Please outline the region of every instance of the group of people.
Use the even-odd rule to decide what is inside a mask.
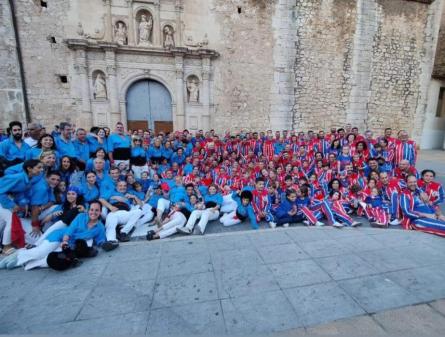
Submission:
[[[27,269],[46,266],[54,251],[70,249],[80,257],[94,257],[98,246],[109,252],[130,239],[133,231],[142,226],[148,227],[147,240],[163,239],[177,233],[185,235],[204,234],[209,221],[218,220],[224,226],[233,226],[248,220],[252,229],[258,229],[261,222],[265,222],[272,228],[300,223],[310,226],[356,227],[361,225],[360,217],[368,219],[372,226],[383,228],[393,225],[445,236],[445,217],[439,208],[444,199],[444,188],[436,181],[434,170],[416,171],[417,146],[403,129],[394,137],[392,128],[385,129],[383,135],[375,137],[370,130],[360,134],[357,128],[348,125],[344,128],[313,132],[278,131],[226,133],[220,136],[212,130],[193,134],[186,130],[167,134],[141,130],[125,132],[123,123],[117,123],[114,132],[100,127],[74,129],[70,123],[62,123],[50,135],[37,123],[28,124],[28,137],[23,138],[23,124],[15,120],[9,124],[7,135],[0,144],[0,230],[3,257],[0,261],[0,268],[23,266]]]

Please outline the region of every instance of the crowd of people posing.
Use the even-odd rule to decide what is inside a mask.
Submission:
[[[218,220],[224,226],[233,226],[248,220],[252,229],[257,229],[263,220],[272,228],[300,223],[310,226],[361,226],[360,217],[368,219],[372,226],[383,228],[393,225],[445,236],[445,217],[439,208],[444,199],[444,188],[436,181],[434,170],[416,171],[417,147],[403,129],[394,137],[390,127],[376,138],[370,130],[361,135],[351,124],[339,129],[333,128],[328,132],[242,132],[218,136],[213,130],[192,134],[186,130],[167,134],[157,134],[141,130],[125,132],[123,124],[118,122],[114,131],[95,127],[88,132],[80,127],[75,131],[70,123],[61,123],[58,129],[49,134],[38,124],[28,124],[28,138],[23,138],[22,123],[15,121],[9,124],[8,135],[0,142],[0,234],[4,259],[0,259],[0,268],[23,266],[27,269],[51,265],[72,254],[76,257],[93,257],[98,253],[97,246],[109,252],[130,239],[133,231],[142,226],[149,229],[146,235],[147,240],[163,239],[176,233],[185,235],[204,234],[209,221]]]

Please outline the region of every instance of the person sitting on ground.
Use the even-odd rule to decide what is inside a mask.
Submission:
[[[233,192],[231,197],[236,203],[236,209],[229,213],[225,213],[220,219],[221,224],[226,227],[236,225],[241,223],[247,219],[249,219],[250,223],[252,229],[259,229],[259,226],[256,220],[256,218],[251,202],[253,197],[252,192],[248,190]]]

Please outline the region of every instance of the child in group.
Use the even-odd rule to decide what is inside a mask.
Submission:
[[[316,199],[312,201],[310,195],[309,197],[310,191],[308,185],[303,185],[296,191],[297,195],[296,203],[298,207],[297,215],[301,218],[306,225],[324,226],[324,222],[318,221],[324,216],[319,206],[320,201]]]
[[[224,214],[220,219],[221,224],[224,226],[231,226],[242,223],[245,219],[249,219],[252,229],[257,229],[259,228],[253,208],[251,203],[253,196],[251,191],[245,190],[241,192],[233,192],[232,199],[237,203],[236,209],[229,213]]]
[[[273,222],[274,218],[271,212],[271,202],[270,197],[267,190],[265,190],[265,181],[263,177],[258,177],[255,181],[255,188],[252,193],[253,197],[252,201],[252,205],[254,210],[257,222],[259,222],[262,220],[268,221],[271,228],[275,228],[277,223]]]
[[[368,219],[369,219],[371,226],[376,227],[380,227],[384,228],[388,227],[389,222],[390,218],[387,207],[385,206],[383,198],[380,193],[379,189],[376,187],[371,187],[371,195],[368,195],[365,199],[366,207],[365,211]]]
[[[275,222],[277,226],[289,227],[290,223],[296,223],[302,220],[301,216],[298,215],[298,207],[296,202],[297,194],[296,190],[291,188],[286,190],[285,194],[285,198],[282,199],[277,209],[274,210]]]
[[[347,226],[356,227],[361,225],[362,223],[353,220],[347,213],[343,205],[340,192],[337,190],[333,190],[329,193],[329,197],[327,201],[329,207],[325,207],[325,214],[327,217],[330,224],[337,228],[343,228],[345,223]]]

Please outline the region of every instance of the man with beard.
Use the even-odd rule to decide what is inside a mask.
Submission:
[[[29,145],[24,142],[22,138],[23,137],[22,124],[18,121],[14,121],[9,123],[8,134],[9,134],[9,138],[0,143],[0,159],[4,162],[6,167],[7,167],[23,162],[25,159],[26,152],[30,149]]]

